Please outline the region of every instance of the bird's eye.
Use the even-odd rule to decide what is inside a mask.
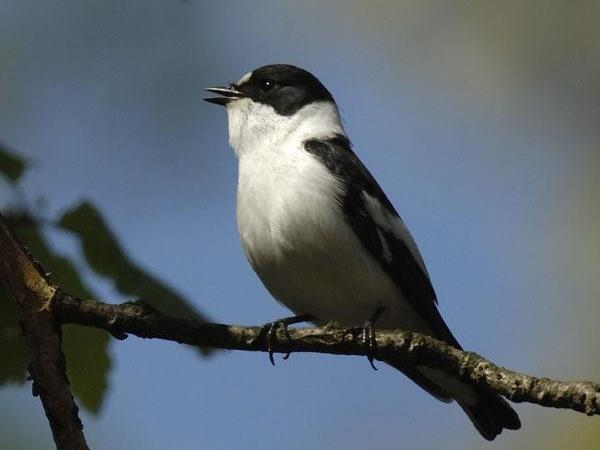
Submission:
[[[269,92],[273,90],[276,86],[276,84],[274,81],[270,80],[266,79],[268,80],[263,80],[261,84],[261,90],[264,92]]]

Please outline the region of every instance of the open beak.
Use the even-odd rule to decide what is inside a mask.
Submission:
[[[205,88],[206,91],[221,95],[218,97],[213,97],[203,98],[207,102],[223,106],[225,106],[230,102],[237,99],[244,98],[245,94],[237,90],[237,88],[233,84],[228,87],[217,87]]]

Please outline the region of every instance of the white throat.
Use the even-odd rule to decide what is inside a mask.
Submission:
[[[280,145],[292,142],[301,142],[310,138],[319,138],[330,137],[336,134],[345,134],[343,128],[337,107],[333,102],[325,101],[308,104],[290,116],[284,116],[279,114],[270,106],[255,102],[247,98],[234,101],[227,105],[229,128],[229,142],[238,158],[248,153],[270,149],[276,150]]]

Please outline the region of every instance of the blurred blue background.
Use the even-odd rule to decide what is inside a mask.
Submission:
[[[336,97],[357,152],[377,178],[413,232],[428,265],[445,319],[464,346],[514,370],[561,379],[600,379],[598,332],[600,276],[600,4],[595,2],[291,1],[61,1],[0,3],[0,137],[34,164],[24,183],[28,199],[45,198],[47,216],[54,217],[84,197],[95,201],[134,260],[185,294],[214,321],[258,325],[289,314],[268,295],[248,265],[238,242],[235,223],[236,160],[228,147],[225,112],[203,102],[203,87],[232,81],[259,65],[280,62],[296,64],[316,73]],[[524,427],[485,444],[458,407],[436,402],[396,372],[383,366],[375,374],[364,359],[297,354],[271,368],[265,354],[222,352],[206,360],[178,344],[132,338],[110,346],[114,364],[108,393],[99,416],[82,412],[88,443],[95,449],[239,448],[328,449],[449,449],[594,448],[600,437],[600,420],[572,412],[516,404]],[[0,388],[0,447],[15,449],[49,448],[50,431],[41,406],[28,384]],[[62,251],[82,262],[78,247],[70,237],[55,231],[48,237]],[[124,301],[110,285],[88,276],[103,300]],[[14,197],[7,184],[0,184],[2,206]]]

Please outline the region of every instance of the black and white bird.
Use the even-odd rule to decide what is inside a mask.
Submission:
[[[238,158],[237,219],[239,235],[248,260],[270,293],[296,314],[297,320],[283,320],[285,325],[305,319],[321,325],[333,321],[350,328],[376,322],[377,327],[390,329],[401,328],[428,334],[457,348],[461,348],[438,311],[436,296],[423,259],[413,238],[384,192],[353,151],[343,127],[337,106],[331,94],[317,78],[303,69],[289,65],[277,64],[258,68],[228,86],[206,89],[221,96],[205,100],[226,107],[229,121],[229,142]],[[437,399],[446,402],[456,400],[485,439],[492,440],[504,429],[520,429],[518,414],[497,394],[468,386],[438,370],[425,367],[407,367],[399,360],[385,360]]]

